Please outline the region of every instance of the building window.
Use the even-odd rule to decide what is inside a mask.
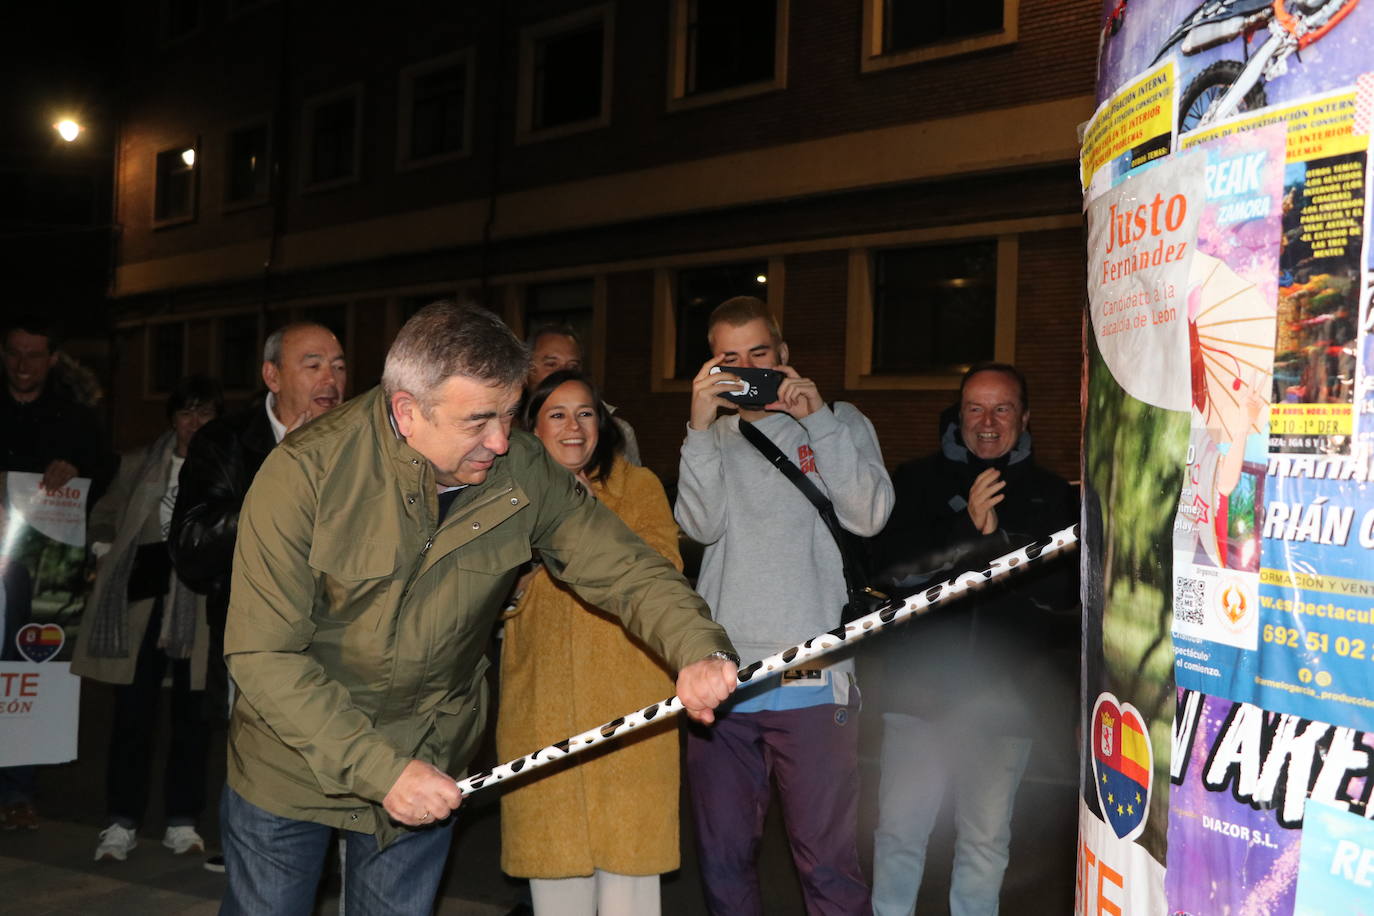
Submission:
[[[765,300],[781,325],[784,258],[777,256],[732,262],[685,265],[674,269],[660,268],[655,273],[655,308],[653,321],[652,384],[654,391],[686,391],[703,363],[712,355],[706,339],[708,316],[721,303],[736,296],[749,295]]]
[[[162,38],[164,42],[173,42],[188,36],[200,28],[202,13],[200,0],[162,0],[161,11]]]
[[[1019,0],[864,0],[863,69],[867,71],[905,65],[947,56],[972,52],[1015,42],[1017,38]]]
[[[259,322],[256,314],[240,314],[221,318],[218,336],[219,344],[219,376],[225,389],[232,391],[248,391],[258,387],[261,376],[261,352],[259,340]]]
[[[876,375],[903,374],[938,374],[962,372],[970,364],[991,359],[994,355],[997,269],[997,243],[991,239],[948,245],[934,245],[878,251],[873,254],[873,329],[870,373]]]
[[[1014,356],[1017,236],[1005,235],[993,238],[973,236],[949,241],[935,239],[915,245],[851,251],[846,388],[956,388],[961,374],[973,363],[988,360],[1012,361]]]
[[[670,108],[688,107],[733,99],[785,87],[788,11],[788,0],[674,0],[672,10]]]
[[[315,189],[332,187],[356,181],[359,170],[360,90],[356,88],[314,99],[306,104],[304,122],[304,161],[305,189]]]
[[[149,393],[155,395],[168,394],[186,374],[185,358],[187,326],[185,322],[157,323],[148,327],[148,367]]]
[[[156,157],[156,178],[154,224],[159,226],[187,222],[195,218],[197,180],[197,145],[192,142],[177,145],[159,152]]]
[[[402,73],[398,145],[400,166],[424,165],[456,158],[469,153],[473,102],[473,56],[468,51],[436,61],[425,62]]]
[[[701,366],[712,354],[707,341],[707,320],[711,312],[723,302],[736,296],[748,295],[768,299],[769,266],[766,260],[732,264],[688,268],[677,270],[673,289],[674,345],[674,365],[673,378],[690,380],[695,377]]]
[[[545,139],[609,124],[613,22],[610,6],[599,6],[522,30],[521,53],[519,139]]]
[[[226,201],[231,204],[247,204],[263,202],[269,197],[271,183],[270,132],[266,123],[259,123],[232,131],[228,136]]]
[[[542,327],[551,325],[571,327],[581,338],[585,349],[593,331],[595,307],[595,282],[591,279],[572,280],[532,284],[525,288],[523,320],[526,335]]]

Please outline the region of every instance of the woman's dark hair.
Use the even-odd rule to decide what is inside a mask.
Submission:
[[[522,421],[525,428],[533,433],[541,409],[553,391],[566,382],[576,382],[586,386],[596,413],[598,436],[598,441],[584,469],[591,480],[606,480],[611,472],[615,456],[623,447],[623,436],[602,399],[594,382],[578,370],[559,370],[547,376],[530,392],[523,414]]]
[[[178,411],[208,404],[214,406],[216,417],[223,414],[224,403],[222,387],[218,381],[206,376],[194,375],[182,379],[169,394],[166,408],[168,421],[172,420]]]

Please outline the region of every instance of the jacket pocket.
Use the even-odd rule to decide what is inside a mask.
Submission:
[[[520,568],[532,557],[527,537],[510,535],[497,531],[473,540],[452,553],[451,561],[458,567],[455,585],[460,603],[476,616],[471,619],[479,626],[489,627],[510,593]]]
[[[392,589],[402,587],[395,574],[399,566],[397,545],[367,539],[333,535],[317,535],[310,549],[309,562],[319,581],[315,612],[320,621],[351,622],[374,608],[384,606]]]
[[[488,664],[485,658],[480,658],[469,686],[435,707],[432,712],[432,725],[419,752],[422,759],[427,759],[450,774],[458,774],[464,770],[476,752],[484,731],[488,705],[488,690],[484,675]]]

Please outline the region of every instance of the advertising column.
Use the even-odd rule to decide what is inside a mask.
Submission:
[[[1081,168],[1087,229],[1089,329],[1084,447],[1084,781],[1081,792],[1077,911],[1084,914],[1353,913],[1374,911],[1374,476],[1374,346],[1371,289],[1369,142],[1374,90],[1374,1],[1280,0],[1273,2],[1110,0],[1102,8],[1097,111],[1083,129]]]

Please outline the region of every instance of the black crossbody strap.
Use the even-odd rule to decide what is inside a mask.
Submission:
[[[741,419],[739,423],[740,432],[768,461],[788,478],[816,508],[835,541],[840,553],[847,587],[851,591],[862,590],[866,584],[845,541],[840,524],[831,500],[817,488],[814,484],[772,441],[749,422]]]

